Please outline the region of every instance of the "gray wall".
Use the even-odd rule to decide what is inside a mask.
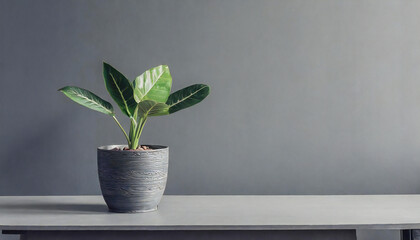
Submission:
[[[0,195],[100,194],[96,170],[96,146],[124,142],[124,138],[110,117],[83,108],[69,101],[55,90],[66,85],[75,85],[89,89],[109,100],[101,75],[101,61],[109,62],[132,79],[148,68],[161,64],[168,64],[174,78],[174,90],[198,82],[212,85],[211,96],[197,106],[172,115],[148,120],[141,142],[170,145],[170,173],[166,194],[359,194],[420,193],[420,26],[420,1],[352,1],[338,0],[188,1],[29,1],[0,0]],[[119,114],[120,119],[127,125],[127,121]]]

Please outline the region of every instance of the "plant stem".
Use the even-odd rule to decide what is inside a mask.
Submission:
[[[135,132],[131,147],[132,149],[136,149],[139,145],[139,142],[142,131],[145,124],[147,120],[147,116],[143,119],[141,119],[137,125],[136,132]]]
[[[130,142],[131,143],[129,138],[123,127],[121,125],[115,116],[114,114],[113,116],[112,116],[115,121],[122,131],[123,132],[126,139],[128,143],[128,146],[130,146]]]
[[[141,134],[145,124],[147,120],[147,115],[146,117],[142,123],[140,130],[140,131],[137,137],[138,141],[140,140]]]
[[[130,119],[130,123],[129,138],[131,141],[132,142],[133,142],[133,138],[137,124],[136,120],[132,117]]]

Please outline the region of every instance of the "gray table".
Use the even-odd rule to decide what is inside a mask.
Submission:
[[[356,239],[355,229],[388,229],[401,230],[403,239],[417,239],[413,230],[420,228],[420,195],[335,195],[333,196],[164,196],[157,212],[137,214],[118,214],[108,212],[105,204],[101,196],[0,196],[0,229],[6,234],[21,234],[23,239],[117,239],[136,239],[140,236],[145,239],[262,239],[296,239]]]

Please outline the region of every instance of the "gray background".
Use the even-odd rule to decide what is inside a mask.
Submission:
[[[420,1],[347,1],[343,0],[261,1],[187,1],[24,1],[0,0],[0,195],[100,194],[96,166],[96,146],[123,143],[125,138],[109,116],[88,110],[69,101],[56,90],[64,85],[75,85],[89,89],[108,100],[101,74],[102,61],[109,62],[131,79],[154,65],[168,64],[172,73],[174,90],[196,83],[211,84],[212,92],[208,99],[194,107],[172,115],[150,119],[147,124],[141,142],[170,145],[170,164],[167,194],[369,194],[420,193],[420,23]],[[374,239],[374,234],[395,237],[395,232],[379,233],[362,232],[361,237]],[[120,113],[119,118],[127,127],[128,121]]]

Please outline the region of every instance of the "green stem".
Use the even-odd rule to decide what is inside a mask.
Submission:
[[[133,141],[134,134],[137,126],[137,124],[136,120],[132,117],[130,119],[130,125],[129,138],[131,141],[132,143]]]
[[[129,146],[130,146],[130,142],[131,143],[129,138],[123,127],[121,125],[115,116],[114,114],[113,116],[112,116],[115,121],[118,125],[124,134],[125,137],[127,141]]]
[[[145,124],[147,120],[147,116],[144,120],[140,129],[140,131],[137,137],[138,141],[140,140],[141,134]]]
[[[147,117],[145,117],[144,120],[142,118],[137,125],[136,131],[134,135],[134,138],[132,142],[132,149],[136,149],[139,145],[139,142],[142,131],[145,124],[147,120]]]

